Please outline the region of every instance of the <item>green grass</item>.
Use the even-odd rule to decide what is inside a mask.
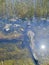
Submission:
[[[0,62],[0,65],[34,65],[32,61],[32,59],[20,59],[16,60],[7,60],[3,61],[3,64],[1,60]]]

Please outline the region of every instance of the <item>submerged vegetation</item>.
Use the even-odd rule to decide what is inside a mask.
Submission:
[[[28,49],[26,48],[22,49],[20,46],[21,42],[16,43],[12,44],[14,43],[4,43],[0,44],[0,65],[34,65],[32,60],[31,57],[31,56]]]

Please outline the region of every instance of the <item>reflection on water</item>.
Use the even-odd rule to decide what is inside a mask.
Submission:
[[[29,24],[27,18],[26,20],[18,19],[20,20],[17,19],[16,21],[12,21],[5,19],[0,19],[0,59],[1,61],[4,60],[4,64],[6,61],[7,63],[11,61],[11,63],[17,64],[16,63],[20,65],[19,63],[21,62],[23,65],[24,62],[24,65],[29,64],[33,65],[31,64],[33,64],[32,54],[34,57],[34,58],[38,59],[39,64],[44,65],[48,64],[49,62],[48,63],[49,59],[49,49],[48,51],[49,47],[49,43],[48,45],[49,41],[49,20],[44,19],[40,19],[34,18],[30,21],[29,20]],[[31,53],[30,51],[31,48]],[[15,60],[16,58],[16,62]],[[1,64],[3,62],[0,63]],[[21,61],[20,60],[21,58]]]

